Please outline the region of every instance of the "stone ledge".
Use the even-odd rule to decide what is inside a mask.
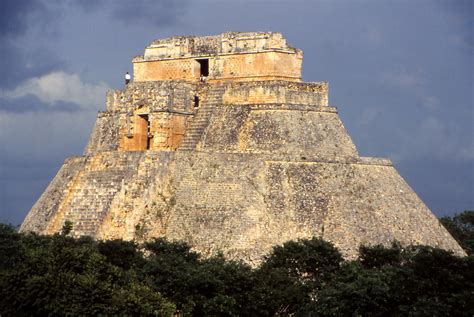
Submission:
[[[328,83],[324,81],[318,82],[300,82],[280,80],[267,80],[263,81],[245,81],[222,83],[227,88],[234,88],[259,87],[280,86],[284,86],[288,88],[302,91],[313,92],[327,92],[328,88]]]
[[[315,105],[294,104],[284,103],[286,104],[278,103],[272,103],[268,104],[258,104],[238,105],[235,106],[250,106],[250,111],[277,111],[281,110],[286,111],[305,111],[335,113],[337,113],[337,109],[335,107]],[[233,106],[231,103],[229,106]]]
[[[166,56],[166,55],[146,57],[147,56],[141,55],[135,56],[132,60],[133,63],[143,63],[157,61],[165,61],[178,60],[189,59],[210,58],[215,57],[216,53],[212,53],[207,52],[201,53],[197,52],[195,53],[190,53],[177,56],[170,55]],[[299,51],[295,49],[273,48],[269,48],[267,49],[263,49],[251,51],[241,51],[223,52],[217,53],[219,57],[220,56],[228,56],[250,54],[255,54],[271,52],[275,52],[289,54],[299,54]]]
[[[265,163],[296,164],[309,164],[307,165],[316,164],[322,164],[320,163],[329,164],[347,164],[362,165],[383,166],[387,166],[391,167],[393,166],[392,162],[388,159],[381,158],[363,157],[357,158],[346,158],[324,159],[318,159],[296,160],[265,160]]]

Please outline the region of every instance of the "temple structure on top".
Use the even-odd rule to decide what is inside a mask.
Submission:
[[[221,251],[228,257],[257,264],[272,246],[289,240],[317,236],[333,242],[347,258],[356,257],[360,244],[390,244],[395,239],[404,244],[425,244],[465,253],[397,172],[388,159],[361,157],[341,121],[335,108],[329,105],[327,82],[301,82],[302,52],[289,46],[280,33],[264,32],[230,33],[204,37],[181,36],[155,41],[145,48],[144,55],[133,58],[134,80],[123,89],[108,91],[105,111],[99,112],[94,130],[82,156],[68,158],[23,222],[21,230],[49,234],[60,231],[66,220],[73,223],[72,236],[87,235],[102,239],[124,238],[141,241],[155,237],[184,240],[206,256]]]
[[[164,80],[181,80],[196,82],[203,76],[210,82],[217,82],[225,80],[241,81],[258,80],[276,80],[301,81],[302,51],[288,46],[286,41],[280,33],[271,33],[265,32],[239,33],[232,32],[214,36],[199,37],[185,36],[180,36],[167,39],[154,41],[146,48],[143,56],[133,58],[134,77],[136,82]]]

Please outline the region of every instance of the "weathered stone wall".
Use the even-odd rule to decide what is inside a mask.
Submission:
[[[245,53],[241,54],[225,55],[210,59],[210,75],[209,80],[241,80],[246,81],[266,79],[267,80],[280,79],[294,81],[301,81],[301,71],[302,57],[296,53],[278,52],[263,52],[261,53]]]
[[[107,95],[107,111],[99,113],[91,138],[84,154],[88,155],[101,151],[119,150],[124,151],[165,150],[175,150],[181,143],[190,119],[195,111],[195,96],[199,95],[198,89],[196,85],[183,82],[147,82],[145,83],[131,83],[122,91],[109,91]]]
[[[225,92],[222,97],[222,103],[232,107],[237,105],[245,107],[241,109],[217,109],[210,129],[209,138],[201,142],[200,148],[213,147],[221,150],[225,149],[247,151],[274,150],[283,142],[295,149],[302,144],[294,143],[295,139],[305,139],[293,134],[304,133],[308,128],[292,128],[294,124],[300,125],[305,124],[304,116],[311,117],[310,112],[331,113],[335,109],[327,107],[328,88],[326,83],[294,83],[282,81],[255,81],[257,82],[229,83],[223,85]],[[161,150],[176,150],[183,141],[186,132],[197,110],[196,97],[203,103],[207,98],[207,85],[198,85],[182,82],[156,82],[131,83],[122,91],[110,91],[107,96],[107,111],[99,113],[95,127],[85,153],[89,155],[96,152],[113,150],[128,151]],[[251,131],[255,125],[266,125],[266,129],[272,129],[273,124],[271,117],[277,116],[279,112],[300,111],[300,119],[287,119],[294,121],[279,125],[282,129],[273,131],[273,138],[266,140],[259,140],[261,136]],[[237,130],[236,124],[241,124],[238,128],[242,137],[235,144],[225,141],[229,132],[235,135]],[[311,146],[314,141],[308,140],[300,152]],[[246,113],[248,121],[240,122],[238,118]],[[220,145],[216,144],[216,138],[226,142]],[[259,120],[262,116],[264,112],[267,114],[265,120]],[[345,142],[347,138],[342,135],[341,142]],[[230,125],[235,127],[234,131],[229,130]],[[267,145],[255,144],[266,141]],[[295,130],[289,134],[285,129]],[[272,141],[277,141],[273,146],[269,147]],[[341,126],[340,122],[336,127]]]
[[[107,97],[107,112],[117,111],[126,113],[133,109],[145,106],[152,111],[162,111],[164,110],[180,112],[188,112],[193,110],[193,99],[197,92],[197,88],[196,84],[189,83],[181,81],[167,82],[154,81],[152,82],[134,82],[127,85],[124,90],[113,90],[108,92]]]
[[[136,174],[138,164],[143,154],[140,152],[130,152],[124,153],[113,151],[115,152],[102,152],[92,156],[85,157],[81,162],[81,169],[74,169],[75,173],[65,180],[61,177],[59,180],[61,183],[61,197],[52,207],[55,209],[42,232],[48,234],[52,234],[59,231],[66,220],[72,221],[74,225],[72,234],[77,236],[82,235],[95,235],[109,209],[111,203],[123,186],[129,182]],[[51,199],[47,196],[40,199],[46,202]],[[39,212],[40,208],[44,208],[44,206],[35,206]],[[65,166],[69,170],[68,165]]]
[[[225,33],[220,35],[207,37],[174,37],[167,39],[155,41],[145,49],[144,55],[133,58],[134,72],[134,81],[141,82],[163,80],[182,80],[198,82],[200,78],[201,68],[198,59],[208,59],[208,80],[212,81],[233,80],[241,80],[245,81],[281,79],[295,81],[301,81],[302,52],[288,46],[284,38],[279,33],[259,32],[250,32],[248,33]]]
[[[120,116],[119,122],[120,128],[120,138],[119,151],[125,151],[165,150],[176,150],[180,145],[184,137],[190,116],[187,114],[164,112],[151,112],[147,108],[143,109],[139,109],[131,115],[125,114]]]
[[[185,240],[206,256],[222,251],[228,258],[241,259],[256,265],[273,245],[292,239],[319,236],[335,243],[346,257],[352,258],[357,255],[359,244],[370,244],[381,243],[388,245],[395,239],[405,244],[426,244],[452,250],[462,255],[462,250],[398,174],[388,161],[367,159],[356,161],[307,161],[273,160],[271,155],[232,153],[169,153],[147,154],[147,163],[141,162],[142,179],[136,176],[118,193],[98,234],[102,238],[147,239],[154,236],[164,236],[170,239]]]
[[[135,152],[117,150],[128,114],[147,113],[150,117],[152,130],[158,133],[177,113],[161,111],[163,103],[153,105],[153,98],[136,97],[139,90],[144,97],[149,92],[138,85],[129,87],[120,98],[114,97],[108,111],[99,115],[84,158],[69,158],[22,225],[22,230],[32,230],[49,234],[59,231],[66,220],[74,222],[74,235],[90,235],[106,239],[118,238],[144,240],[158,236],[187,241],[197,250],[208,256],[222,250],[227,257],[257,264],[273,245],[292,239],[320,236],[334,243],[348,259],[355,257],[360,244],[390,244],[394,239],[406,244],[415,243],[426,244],[464,253],[457,244],[398,174],[388,160],[373,158],[360,158],[335,109],[320,101],[313,105],[309,96],[306,104],[233,104],[222,102],[215,106],[198,144],[198,151],[183,152],[150,150]],[[285,94],[290,90],[296,99],[313,89],[327,95],[327,86],[288,83]],[[226,84],[218,90],[223,96],[239,96],[241,91],[252,91],[258,83]],[[205,99],[207,89],[202,87],[182,95],[182,101],[196,94]],[[132,98],[145,101],[137,107],[130,102]],[[261,84],[265,89],[276,86]]]
[[[324,82],[316,83],[296,83],[285,81],[257,81],[255,82],[234,82],[226,85],[227,88],[223,96],[223,103],[236,105],[249,104],[282,103],[307,105],[316,106],[328,106],[328,84]]]
[[[144,153],[140,161],[137,165],[137,173],[124,184],[113,200],[110,206],[109,211],[101,227],[97,230],[96,237],[104,239],[118,239],[116,238],[143,240],[155,236],[165,236],[165,229],[172,209],[176,203],[172,183],[174,178],[172,170],[175,165],[174,160],[176,152],[168,151],[155,152],[149,151]]]
[[[323,159],[332,160],[342,158],[349,158],[356,159],[358,155],[355,146],[347,133],[334,108],[297,105],[275,104],[277,105],[223,105],[216,107],[198,148],[204,151],[261,153],[271,154],[275,157],[296,157],[310,160],[315,159]]]
[[[208,59],[209,67],[209,74],[207,80],[212,81],[232,80],[236,81],[267,80],[280,79],[296,81],[301,81],[301,69],[302,59],[301,55],[289,52],[280,52],[239,53],[229,55],[209,56],[199,57]],[[150,61],[138,61],[134,62],[134,82],[140,82],[155,81],[184,80],[194,82],[199,82],[201,71],[200,65],[196,58],[180,58],[178,59],[170,59]]]
[[[346,257],[352,258],[357,255],[359,245],[379,243],[387,245],[396,239],[404,244],[426,244],[453,250],[462,255],[462,250],[408,186],[391,165],[379,165],[341,162],[298,162],[262,160],[261,156],[241,154],[201,154],[187,157],[178,157],[176,170],[172,171],[174,177],[176,204],[165,231],[167,237],[186,240],[202,252],[209,255],[222,249],[229,258],[240,258],[254,264],[275,245],[291,239],[319,236],[335,243]]]
[[[154,40],[145,50],[144,55],[135,57],[133,61],[144,61],[161,60],[171,58],[176,58],[197,57],[215,55],[238,53],[246,52],[251,53],[273,50],[295,52],[302,52],[289,46],[288,46],[285,39],[281,33],[267,32],[230,32],[212,36],[202,36],[198,37],[192,36],[175,36],[170,38]]]
[[[319,162],[283,162],[268,162],[266,174],[271,205],[270,210],[276,214],[288,214],[306,236],[317,235],[335,243],[346,256],[353,257],[358,254],[355,246],[381,243],[388,246],[394,239],[406,244],[425,244],[453,250],[462,255],[462,250],[406,183],[390,165],[384,165],[353,163],[347,164]]]
[[[85,155],[90,155],[97,152],[118,150],[119,140],[119,126],[120,128],[119,113],[117,112],[99,112],[91,136],[87,145],[84,152]]]
[[[178,75],[181,66],[172,66],[180,81],[154,81],[130,83],[123,91],[110,91],[107,96],[107,110],[100,113],[83,157],[68,158],[22,224],[21,230],[50,234],[58,232],[66,220],[73,221],[73,236],[89,235],[105,239],[120,238],[142,240],[160,236],[186,241],[206,256],[221,251],[228,257],[257,264],[272,246],[293,239],[319,236],[332,242],[349,258],[355,257],[360,244],[390,244],[394,239],[406,244],[427,244],[464,254],[459,246],[386,159],[360,157],[335,108],[328,106],[328,83],[305,83],[277,80],[243,82],[210,80],[204,83],[192,83],[185,80],[187,75]],[[196,58],[210,52],[219,52],[219,76],[226,76],[224,65],[234,58],[241,61],[231,67],[239,70],[231,76],[252,76],[252,72],[271,74],[293,73],[298,67],[294,60],[268,64],[265,59],[292,53],[291,58],[300,58],[302,52],[288,47],[281,35],[270,33],[227,33],[217,37],[179,37],[154,42],[136,62],[151,62],[157,58]]]
[[[163,80],[177,80],[198,81],[200,77],[200,64],[194,59],[170,59],[172,60],[145,61],[135,62],[133,66],[134,82],[141,82]]]
[[[187,241],[207,256],[223,250],[226,256],[256,264],[271,247],[291,239],[319,236],[335,243],[348,258],[356,256],[359,244],[390,243],[395,239],[403,243],[427,244],[463,253],[452,238],[387,161],[367,158],[358,162],[336,161],[274,161],[271,155],[216,153],[188,153],[160,152],[132,153],[106,152],[86,160],[78,158],[68,160],[23,224],[22,230],[33,230],[48,233],[58,232],[66,219],[74,222],[74,234],[93,234],[101,238],[146,239],[157,235]]]

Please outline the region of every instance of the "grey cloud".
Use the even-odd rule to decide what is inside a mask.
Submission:
[[[149,23],[158,26],[174,25],[184,13],[188,5],[189,1],[185,0],[146,0],[132,1],[121,0],[117,1],[113,1],[114,5],[112,8],[113,16],[117,19],[121,21],[126,25],[130,23]]]
[[[79,75],[75,74],[70,74],[60,71],[46,74],[40,77],[31,78],[24,82],[13,90],[0,92],[0,97],[17,98],[28,95],[35,95],[42,101],[48,103],[48,105],[54,105],[58,102],[70,102],[78,105],[85,109],[97,109],[97,106],[103,103],[105,92],[109,89],[108,85],[102,82],[95,84],[82,81]]]
[[[28,17],[34,12],[39,12],[46,13],[46,8],[42,3],[36,0],[2,0],[0,3],[0,35],[3,40],[9,37],[15,37],[24,33],[28,27]]]
[[[174,25],[185,12],[189,4],[189,0],[137,0],[133,1],[123,0],[104,0],[100,1],[78,0],[72,0],[67,3],[77,6],[88,13],[105,9],[110,12],[112,17],[120,21],[125,25],[136,24],[149,24],[157,26],[165,26]]]
[[[14,98],[0,98],[0,112],[9,113],[41,112],[76,112],[81,110],[80,106],[74,103],[70,102],[58,101],[51,105],[41,101],[39,98],[33,95],[27,95],[22,97]]]
[[[464,161],[468,162],[474,160],[474,144],[471,138],[459,138],[462,133],[457,126],[433,117],[428,117],[420,120],[416,129],[411,129],[408,131],[400,129],[397,136],[399,144],[397,152],[392,154],[392,157],[397,160],[434,159],[441,161],[456,163]]]
[[[38,0],[4,0],[0,2],[0,39],[2,43],[0,47],[0,67],[2,74],[2,79],[0,82],[0,88],[11,88],[15,86],[25,79],[33,76],[37,76],[53,70],[56,70],[64,66],[64,62],[49,50],[41,46],[41,42],[33,43],[25,47],[20,44],[22,37],[33,27],[41,30],[43,36],[48,37],[52,34],[48,30],[58,19],[57,8],[52,6],[45,5],[45,3]]]
[[[423,200],[428,203],[433,212],[438,215],[450,214],[468,209],[473,208],[474,204],[474,172],[474,161],[459,162],[455,163],[447,161],[440,161],[435,159],[421,160],[410,160],[396,165],[397,168],[410,185]]]
[[[44,190],[54,175],[64,158],[50,158],[49,162],[37,162],[34,166],[26,164],[22,162],[11,163],[7,162],[1,162],[4,171],[0,175],[0,222],[4,222],[18,224],[22,221],[25,213],[29,210],[36,200]]]
[[[36,77],[49,72],[65,68],[65,63],[53,53],[46,49],[37,48],[31,53],[27,52],[18,44],[9,42],[11,43],[5,43],[0,48],[0,67],[3,77],[0,83],[0,88],[10,89],[16,86],[24,80],[31,77]]]
[[[35,201],[44,190],[67,156],[81,154],[94,124],[95,111],[68,112],[62,111],[48,112],[44,111],[10,112],[0,112],[0,221],[11,222],[18,225]]]
[[[427,110],[434,110],[440,106],[440,102],[439,98],[432,93],[430,93],[426,87],[426,77],[428,76],[425,72],[418,68],[413,70],[393,70],[383,73],[381,81],[385,84],[390,85],[405,90],[408,92],[413,93],[416,97],[419,104],[427,108]]]
[[[473,14],[474,12],[474,2],[470,0],[462,0],[452,1],[442,0],[438,0],[434,2],[444,10],[451,14],[453,19],[464,34],[469,41],[471,45],[473,44],[472,31],[474,24]]]
[[[104,0],[90,1],[92,0],[69,0],[67,5],[71,6],[75,5],[82,9],[83,10],[88,13],[101,9],[106,5],[106,1]]]

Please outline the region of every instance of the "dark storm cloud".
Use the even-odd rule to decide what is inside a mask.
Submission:
[[[105,9],[110,12],[112,17],[120,21],[124,24],[151,24],[157,26],[170,26],[176,24],[184,13],[189,5],[189,0],[137,0],[133,1],[125,0],[105,0],[99,1],[77,0],[73,0],[68,3],[76,5],[88,13]]]
[[[62,112],[76,112],[81,110],[80,106],[74,103],[68,102],[58,101],[50,105],[39,100],[36,96],[32,95],[27,95],[22,97],[16,98],[0,98],[0,112],[9,113],[41,112],[49,111]]]
[[[436,3],[443,9],[453,13],[459,18],[461,18],[465,21],[461,21],[462,23],[466,22],[472,25],[473,23],[473,14],[474,6],[473,1],[469,0],[460,0],[454,1],[442,0],[438,0],[434,3]]]
[[[461,212],[468,209],[472,209],[474,205],[474,183],[472,179],[474,169],[474,165],[472,161],[460,162],[453,164],[452,162],[433,159],[428,162],[417,160],[410,160],[405,162],[398,169],[401,174],[412,187],[416,189],[417,194],[424,200],[428,202],[433,212],[440,215]]]
[[[87,13],[90,13],[103,8],[106,4],[107,0],[98,1],[84,0],[69,0],[68,3],[69,6],[74,5],[76,5]],[[109,4],[108,2],[107,5]]]
[[[139,25],[168,26],[175,25],[183,14],[188,6],[189,1],[185,0],[138,0],[134,1],[122,0],[104,0],[100,1],[74,0],[62,2],[39,0],[1,0],[0,5],[0,38],[1,42],[0,51],[0,67],[4,79],[0,83],[0,88],[7,89],[12,89],[27,78],[36,77],[58,70],[64,70],[68,65],[53,51],[46,48],[49,44],[60,31],[59,25],[65,12],[70,12],[75,8],[79,8],[88,14],[91,14],[104,11],[124,25]],[[26,47],[22,39],[31,30],[41,30],[40,37]]]
[[[20,224],[24,217],[24,211],[29,210],[42,193],[46,188],[49,182],[54,176],[64,158],[56,155],[46,161],[37,161],[33,164],[29,164],[28,162],[15,160],[14,162],[8,160],[4,157],[0,157],[0,163],[2,167],[0,170],[0,222],[9,223],[16,225]],[[25,192],[29,193],[25,195]]]
[[[20,43],[21,39],[29,29],[34,28],[42,30],[42,34],[45,38],[51,36],[51,29],[54,34],[54,23],[57,21],[58,11],[57,7],[47,6],[42,2],[37,0],[2,0],[0,3],[0,68],[2,72],[3,79],[0,83],[0,88],[11,89],[27,78],[40,75],[55,70],[59,69],[65,65],[55,54],[41,46],[41,40],[36,43],[32,43],[31,47],[23,47]]]
[[[437,5],[448,13],[451,17],[451,22],[453,26],[457,28],[458,32],[458,40],[463,43],[472,51],[474,47],[474,38],[473,34],[474,26],[474,2],[471,0],[460,0],[456,1],[438,0]]]
[[[3,80],[0,81],[0,88],[9,89],[13,88],[26,79],[32,77],[36,77],[57,70],[63,69],[65,65],[64,61],[58,58],[55,54],[44,48],[38,48],[31,52],[24,51],[22,47],[12,41],[7,41],[7,43],[4,42],[0,49],[0,66],[3,76]]]
[[[180,16],[184,13],[188,3],[186,0],[162,0],[158,1],[150,0],[130,1],[123,0],[114,2],[116,7],[113,10],[113,16],[121,21],[125,24],[133,22],[134,23],[139,23],[145,21],[153,24],[157,26],[173,25],[179,20]]]
[[[0,34],[2,41],[6,38],[19,36],[25,32],[28,27],[28,20],[33,12],[38,12],[43,15],[47,11],[43,4],[36,0],[2,0],[0,3]]]

